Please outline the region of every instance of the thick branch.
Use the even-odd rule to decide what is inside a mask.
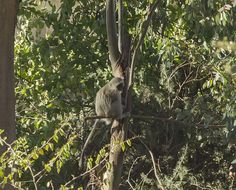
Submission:
[[[106,3],[106,21],[107,37],[108,41],[109,55],[112,66],[113,68],[114,66],[118,60],[120,56],[120,54],[118,48],[117,32],[116,25],[116,21],[115,10],[116,0],[107,0]]]
[[[124,36],[124,29],[123,14],[123,0],[119,0],[118,3],[118,8],[119,6],[118,13],[118,41],[119,39],[118,44],[119,50],[121,54],[123,54],[123,50]]]

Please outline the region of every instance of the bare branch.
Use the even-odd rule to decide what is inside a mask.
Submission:
[[[123,14],[123,0],[119,0],[118,3],[118,45],[120,53],[123,54],[124,33],[124,29]]]
[[[130,180],[131,172],[134,166],[138,160],[139,159],[147,156],[144,156],[146,155],[138,157],[137,157],[133,162],[128,173],[128,179],[126,180],[129,185],[130,186],[132,190],[136,190],[135,189],[131,183]]]
[[[131,114],[128,118],[131,118],[143,120],[158,120],[164,122],[173,122],[178,123],[185,126],[188,125],[195,125],[197,127],[205,127],[207,126],[209,128],[216,128],[214,129],[223,128],[227,126],[224,124],[211,124],[207,125],[198,123],[194,124],[189,124],[182,121],[177,120],[171,117],[167,118],[163,117],[151,116],[139,115],[135,115]],[[97,119],[108,118],[110,117],[94,116],[89,116],[91,117],[86,117],[85,120],[92,120]]]
[[[157,180],[159,184],[160,189],[163,190],[164,190],[164,188],[160,179],[158,175],[158,174],[154,158],[153,154],[146,144],[145,143],[141,138],[138,138],[139,140],[144,146],[148,151],[150,155],[152,162],[154,170],[154,173]],[[130,130],[132,134],[135,134],[133,135],[137,136],[134,132]]]
[[[114,66],[118,60],[120,56],[120,54],[118,48],[117,31],[116,23],[115,10],[116,0],[107,0],[106,3],[106,25],[108,42],[109,54],[110,60],[113,68]]]
[[[133,82],[134,72],[134,68],[136,61],[137,63],[138,55],[140,50],[140,46],[141,46],[144,40],[144,38],[147,32],[149,26],[151,22],[152,17],[156,9],[159,4],[160,2],[161,4],[161,0],[157,0],[152,6],[150,10],[146,20],[143,22],[141,32],[138,43],[137,44],[134,50],[133,56],[132,57],[131,66],[130,81],[129,79],[130,83],[130,86],[132,86]]]
[[[107,156],[102,160],[100,160],[102,161],[90,169],[83,173],[77,176],[72,176],[72,179],[65,184],[64,186],[68,186],[73,182],[78,179],[84,176],[89,175],[90,172],[96,169],[102,165],[104,163],[105,163],[106,160],[108,156]]]

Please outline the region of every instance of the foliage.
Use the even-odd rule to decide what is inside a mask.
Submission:
[[[126,153],[124,168],[122,189],[156,189],[162,186],[166,189],[228,189],[233,188],[234,184],[227,176],[229,164],[234,159],[235,153],[236,98],[235,85],[235,44],[229,42],[235,40],[235,5],[232,1],[220,0],[169,0],[163,2],[155,13],[150,27],[141,50],[140,60],[135,69],[135,77],[133,109],[132,114],[143,116],[153,116],[154,119],[131,118],[129,125],[132,132],[128,141],[121,143],[122,148]],[[111,71],[109,67],[105,25],[105,2],[101,0],[96,1],[88,0],[62,0],[59,6],[54,1],[34,0],[22,0],[20,7],[15,46],[16,106],[17,141],[11,145],[7,144],[3,137],[0,142],[9,146],[8,151],[1,156],[0,176],[2,185],[8,181],[20,189],[70,189],[82,187],[81,176],[77,161],[80,155],[81,148],[90,130],[92,122],[84,122],[86,117],[94,114],[94,99],[96,91],[111,78]],[[126,26],[133,40],[133,44],[137,43],[137,37],[140,32],[140,27],[149,9],[150,0],[136,1],[124,1]],[[88,161],[88,171],[93,174],[93,168],[103,159],[107,162],[108,140],[105,138]],[[157,180],[149,151],[153,154],[161,184]],[[3,174],[7,168],[12,170],[8,175]]]

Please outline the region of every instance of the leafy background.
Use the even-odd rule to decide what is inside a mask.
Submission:
[[[155,119],[130,118],[130,140],[125,145],[124,150],[126,154],[123,171],[121,189],[157,189],[158,185],[150,152],[154,157],[160,180],[164,189],[233,189],[234,181],[228,175],[228,170],[230,163],[235,157],[235,118],[236,114],[235,67],[235,18],[236,10],[234,1],[226,0],[169,0],[163,2],[155,13],[143,45],[135,71],[135,82],[133,94],[133,104],[132,115],[154,116]],[[19,189],[72,189],[83,184],[77,184],[73,177],[80,175],[78,165],[78,161],[83,144],[92,126],[92,121],[84,121],[85,117],[94,115],[94,98],[97,91],[112,77],[108,59],[108,53],[105,24],[105,2],[101,0],[94,1],[90,0],[62,0],[59,5],[57,1],[31,0],[22,0],[19,12],[15,48],[16,102],[17,139],[13,148],[9,150],[11,157],[1,156],[0,176],[3,185],[8,179]],[[151,0],[134,1],[124,1],[126,26],[135,44],[140,31],[140,27],[146,16]],[[88,164],[91,169],[101,157],[104,157],[109,138],[107,133],[102,144],[94,153]],[[11,167],[12,171],[7,177],[3,173],[6,167]],[[17,174],[17,181],[12,177]],[[102,146],[106,147],[99,152]]]

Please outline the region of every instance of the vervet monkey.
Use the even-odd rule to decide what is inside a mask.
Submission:
[[[84,155],[88,155],[89,149],[91,150],[91,144],[95,145],[97,144],[93,142],[98,139],[93,137],[99,136],[98,133],[102,132],[101,126],[105,124],[106,125],[112,124],[113,120],[116,119],[121,119],[128,116],[129,114],[127,113],[123,114],[122,98],[121,95],[124,85],[124,80],[121,78],[115,77],[99,90],[96,95],[95,104],[95,109],[97,116],[106,117],[108,118],[97,119],[94,124],[93,128],[88,137],[82,150],[79,164],[81,168],[83,164],[83,159]]]

